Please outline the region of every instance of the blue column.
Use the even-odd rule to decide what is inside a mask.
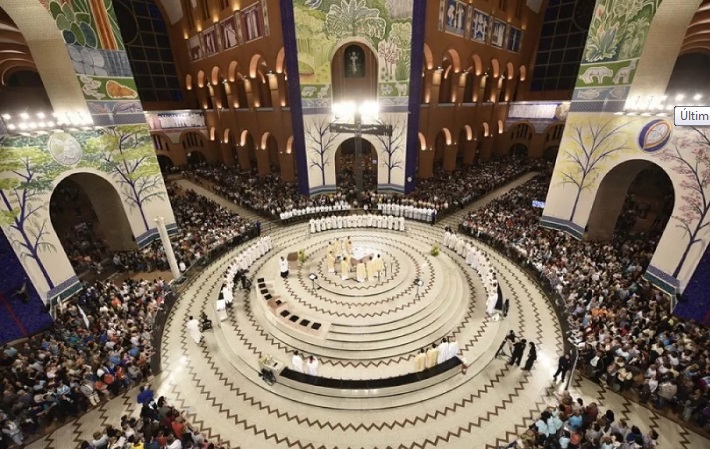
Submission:
[[[404,192],[409,194],[416,187],[419,145],[419,123],[421,103],[422,79],[422,68],[423,60],[426,14],[426,2],[415,0],[413,6],[411,52],[410,85],[408,111],[409,115],[408,121]]]
[[[301,99],[295,24],[293,4],[292,0],[280,0],[280,7],[282,23],[284,48],[286,70],[289,75],[288,84],[289,103],[291,115],[293,138],[293,149],[297,171],[297,176],[299,191],[305,195],[309,195],[308,170],[304,131],[303,115]]]

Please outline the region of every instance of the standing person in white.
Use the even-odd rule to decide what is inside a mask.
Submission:
[[[304,372],[303,360],[301,356],[297,350],[293,354],[291,363],[292,369],[291,367],[292,370],[297,372],[302,373]]]
[[[440,364],[447,360],[448,351],[449,343],[448,343],[446,338],[444,338],[437,348],[438,353],[437,358],[437,364]]]
[[[317,376],[318,374],[319,361],[318,360],[315,356],[310,356],[306,364],[306,373],[312,376]]]
[[[202,335],[199,326],[199,321],[192,316],[189,316],[189,319],[186,325],[186,328],[194,342],[197,344],[199,344],[202,338]]]
[[[289,276],[289,271],[288,260],[287,262],[283,256],[282,256],[279,261],[279,266],[280,276],[284,279]]]

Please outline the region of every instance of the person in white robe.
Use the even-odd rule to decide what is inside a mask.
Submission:
[[[358,263],[356,267],[356,271],[357,281],[360,282],[365,282],[366,280],[367,273],[365,263]]]
[[[279,261],[279,267],[280,275],[283,279],[287,278],[289,274],[289,270],[288,261],[282,256]]]
[[[316,220],[312,218],[309,221],[309,225],[310,233],[315,233],[316,231]]]
[[[458,356],[460,351],[458,341],[452,337],[448,339],[449,341],[447,349],[447,353],[446,360],[448,360]]]
[[[448,346],[449,346],[448,342],[446,338],[444,338],[437,348],[438,353],[437,356],[437,364],[439,364],[443,363],[446,359],[448,352]]]
[[[349,276],[350,263],[347,256],[346,256],[342,258],[340,263],[341,277],[342,280],[346,280],[350,277]]]
[[[311,375],[312,376],[317,376],[318,374],[319,361],[318,360],[315,356],[309,356],[308,360],[306,364],[306,368],[307,374]]]
[[[352,254],[353,246],[352,241],[349,236],[345,241],[344,245],[345,249],[345,253],[349,255]]]
[[[444,233],[443,238],[443,245],[446,247],[448,247],[451,236],[451,232],[447,229]]]
[[[373,220],[373,216],[370,214],[367,215],[366,226],[368,227],[372,227]]]
[[[321,232],[321,226],[322,222],[321,219],[317,219],[316,221],[315,219],[315,227],[316,231],[314,232]]]
[[[304,365],[303,360],[301,356],[297,350],[293,354],[291,362],[291,369],[296,372],[303,373],[304,371]]]
[[[486,305],[486,313],[490,316],[492,316],[495,312],[495,307],[497,303],[498,299],[497,289],[488,292],[488,297]]]
[[[467,242],[465,248],[465,254],[466,252],[465,260],[466,264],[470,266],[473,266],[474,260],[476,260],[474,249],[473,245],[469,242]]]
[[[196,344],[199,344],[202,338],[202,336],[199,325],[199,321],[192,316],[189,316],[189,319],[186,325],[186,328],[191,337]]]
[[[457,254],[462,257],[465,257],[465,251],[464,253],[465,245],[465,241],[463,238],[459,238],[457,241],[455,248]]]
[[[328,273],[335,273],[335,258],[332,252],[328,252],[327,257],[326,255]]]
[[[398,230],[401,231],[405,231],[405,218],[402,216],[400,216],[399,219],[399,226]]]
[[[336,219],[337,223],[337,227],[338,229],[342,229],[343,227],[343,217],[339,215],[338,215]]]
[[[331,217],[332,229],[337,229],[337,217],[336,215],[332,215]]]
[[[266,235],[265,239],[267,243],[267,251],[269,251],[273,249],[273,243],[272,239],[270,235]]]
[[[377,264],[375,259],[372,259],[365,263],[365,266],[367,274],[367,280],[373,282],[371,281],[375,281],[376,275],[376,270]]]

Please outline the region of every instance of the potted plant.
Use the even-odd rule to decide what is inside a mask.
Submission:
[[[433,256],[438,256],[440,252],[440,247],[437,245],[433,245],[432,250],[431,248],[430,254]]]
[[[300,263],[304,263],[307,259],[307,258],[306,254],[304,250],[299,250],[298,253],[298,260]]]

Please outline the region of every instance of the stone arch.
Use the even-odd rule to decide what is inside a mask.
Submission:
[[[185,78],[185,83],[187,91],[188,90],[192,90],[193,86],[193,78],[191,74],[187,74]]]
[[[241,74],[238,72],[239,66],[238,62],[233,60],[229,63],[227,74],[227,77],[229,82],[233,82],[237,81],[238,77],[241,78]]]
[[[419,144],[420,150],[426,150],[427,148],[427,144],[426,139],[423,133],[419,132],[418,135]]]
[[[498,120],[497,123],[498,130],[498,134],[503,134],[504,132],[504,123],[502,120]]]
[[[362,137],[361,144],[361,167],[363,174],[363,191],[376,191],[377,189],[379,171],[379,158],[377,140],[374,136]],[[354,157],[353,151],[356,137],[347,137],[339,142],[336,148],[333,159],[333,168],[335,171],[335,182],[337,186],[354,188],[354,185],[348,185],[355,180],[349,180],[347,175],[349,171],[354,170],[354,164],[358,162]],[[343,183],[347,180],[347,184]]]
[[[188,151],[192,149],[198,149],[205,148],[207,144],[205,137],[202,133],[195,131],[185,131],[179,136],[179,141],[184,150]]]
[[[219,66],[214,66],[211,71],[210,80],[211,84],[214,86],[219,86],[221,82],[221,70]]]
[[[211,141],[215,141],[216,139],[216,128],[214,127],[210,127],[209,132],[209,140]]]
[[[478,54],[474,53],[471,58],[472,60],[474,72],[475,75],[478,76],[482,75],[484,71],[483,66],[482,60]]]
[[[247,153],[251,168],[252,167],[256,167],[257,163],[256,146],[253,137],[249,131],[245,129],[241,132],[240,137],[240,146],[246,148]]]
[[[442,128],[435,137],[434,142],[434,162],[437,164],[443,164],[447,150],[451,146],[452,142],[452,136],[450,131],[446,128]]]
[[[531,141],[535,133],[533,125],[528,122],[518,122],[513,125],[510,129],[509,134],[511,142],[520,141]]]
[[[547,146],[554,144],[558,145],[561,141],[565,126],[565,123],[555,123],[550,125],[545,129],[543,133],[543,137],[544,145]]]
[[[527,158],[529,154],[529,147],[526,143],[522,143],[518,142],[511,145],[508,151],[508,155],[514,157]]]
[[[637,63],[635,72],[632,73],[633,80],[627,98],[647,97],[651,95],[662,95],[665,91],[672,74],[677,55],[681,52],[688,27],[697,11],[702,0],[688,0],[680,2],[661,2],[650,24],[641,56]],[[675,26],[668,26],[671,22]]]
[[[272,133],[267,131],[262,135],[260,145],[260,150],[267,152],[269,165],[278,167],[280,166],[279,155],[279,149],[278,142],[275,137]]]
[[[429,46],[425,42],[423,51],[424,53],[424,63],[426,67],[426,69],[430,70],[434,68],[434,61],[432,52]]]
[[[673,179],[663,167],[647,159],[630,159],[615,165],[601,175],[590,211],[586,226],[586,238],[592,240],[609,240],[613,235],[631,186],[640,174],[645,170],[652,169],[662,174],[672,191],[673,204],[670,208],[669,215],[677,206],[676,196],[680,189],[673,183]]]
[[[153,144],[154,148],[156,152],[161,151],[170,152],[171,142],[168,136],[162,133],[151,133],[151,137]]]
[[[259,73],[260,65],[266,67],[267,67],[265,58],[259,52],[251,56],[249,67],[249,78],[257,78],[257,74]]]
[[[483,122],[482,125],[483,138],[484,137],[489,137],[490,135],[490,130],[489,126],[487,122]]]
[[[88,112],[87,104],[80,85],[77,79],[76,72],[63,37],[52,16],[42,2],[34,1],[10,0],[0,0],[0,6],[10,18],[23,38],[32,57],[33,64],[42,81],[47,96],[55,111],[73,111]],[[18,64],[29,64],[25,61],[17,61]]]
[[[103,245],[97,245],[92,248],[94,262],[99,262],[115,251],[128,251],[137,249],[136,234],[131,223],[131,211],[123,200],[118,186],[104,173],[97,170],[88,169],[72,170],[63,173],[53,181],[53,187],[49,202],[50,216],[51,225],[75,270],[76,274],[80,274],[82,263],[74,257],[72,248],[76,242],[71,241],[74,228],[90,220],[92,215],[96,216],[97,222],[85,229],[90,235],[87,239],[91,244],[97,240],[102,240]],[[76,220],[67,222],[66,214],[62,213],[62,207],[57,204],[57,196],[66,188],[79,189],[76,193],[88,201],[91,211],[86,218],[83,209],[72,210],[70,214]],[[80,207],[85,203],[79,200],[71,205]],[[71,230],[66,227],[71,226]]]
[[[203,164],[207,162],[207,158],[201,150],[192,150],[187,153],[187,161],[188,165],[194,165]]]
[[[205,77],[205,73],[203,70],[199,70],[197,74],[197,86],[201,88],[205,87],[206,83]]]
[[[442,61],[448,57],[451,60],[454,73],[459,73],[461,70],[461,60],[460,56],[458,52],[455,48],[451,47],[445,51],[443,56]]]
[[[515,70],[514,66],[512,62],[507,62],[506,67],[505,75],[508,80],[513,80],[515,76]]]
[[[520,82],[524,82],[526,80],[527,76],[527,70],[525,66],[523,65],[521,65],[519,69],[519,74],[518,78]]]
[[[285,52],[284,47],[281,47],[281,48],[277,54],[274,67],[275,67],[275,72],[279,74],[284,73],[285,71]]]
[[[286,149],[286,154],[291,154],[293,149],[293,136],[289,136],[287,140]]]
[[[232,142],[231,136],[231,132],[229,128],[226,128],[222,134],[222,143],[228,144]]]
[[[170,155],[164,152],[160,151],[160,152],[156,151],[156,156],[162,173],[168,173],[171,168],[175,165]]]
[[[357,39],[353,39],[341,43],[334,51],[331,58],[331,72],[332,94],[333,101],[348,100],[352,98],[375,99],[377,95],[379,61],[376,50],[368,43]],[[351,72],[348,65],[348,54],[354,54],[358,59],[362,58],[362,64],[358,65],[354,60],[353,64],[358,68],[355,73]],[[326,99],[329,93],[325,90],[322,94]]]
[[[490,62],[490,76],[497,78],[500,76],[500,66],[499,62],[496,58],[492,58]]]
[[[471,126],[467,125],[464,125],[462,129],[462,131],[463,133],[464,131],[466,140],[470,141],[473,140],[473,132]]]

